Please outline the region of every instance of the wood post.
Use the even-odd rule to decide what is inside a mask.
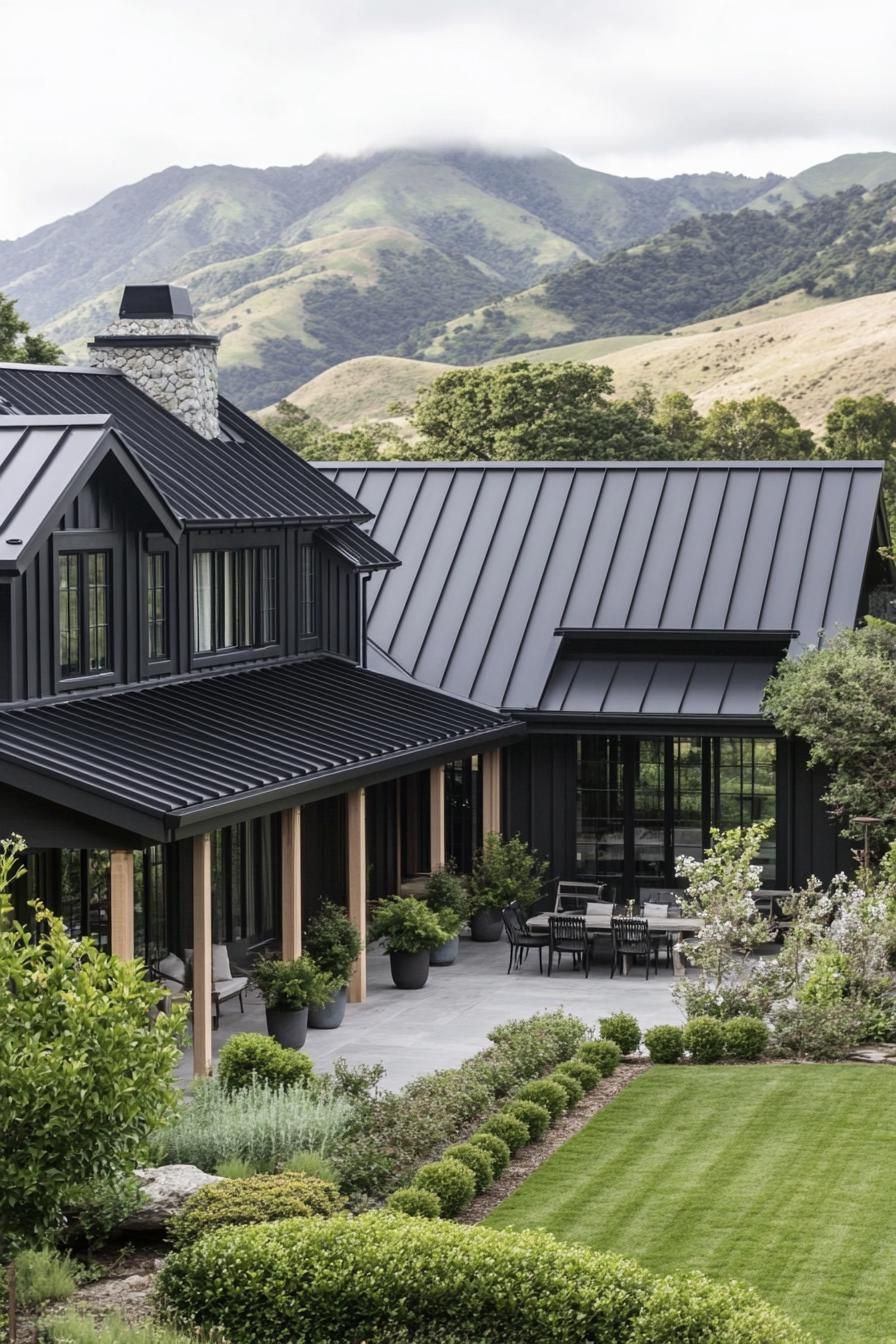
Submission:
[[[366,896],[367,892],[365,791],[361,788],[348,793],[346,799],[347,845],[347,877],[349,917],[357,929],[362,940],[362,944],[366,942]],[[362,945],[362,950],[353,967],[348,996],[349,1002],[358,1003],[366,1000],[366,951]]]
[[[207,833],[196,837],[192,841],[193,922],[192,1001],[193,1043],[193,1077],[209,1077],[212,1069],[212,920],[211,873],[211,836]]]
[[[135,954],[134,945],[134,851],[112,850],[110,854],[110,949],[112,954],[125,960],[132,960]]]
[[[444,868],[446,863],[445,793],[445,774],[443,765],[430,768],[430,868],[433,873]]]
[[[282,956],[283,960],[292,960],[301,956],[302,946],[301,831],[301,809],[297,807],[284,810],[281,814],[281,858]]]
[[[490,833],[502,834],[502,825],[501,748],[484,752],[482,759],[483,838]]]

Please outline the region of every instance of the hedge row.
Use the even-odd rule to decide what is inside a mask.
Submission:
[[[217,1230],[169,1256],[157,1281],[161,1303],[173,1320],[189,1330],[221,1331],[231,1344],[398,1344],[408,1341],[436,1340],[459,1344],[651,1344],[811,1344],[810,1337],[746,1287],[714,1284],[698,1273],[661,1279],[622,1257],[557,1242],[549,1233],[529,1231],[505,1232],[376,1212],[351,1219],[311,1220]]]
[[[693,1062],[700,1064],[713,1064],[724,1057],[740,1061],[756,1060],[765,1053],[769,1044],[769,1030],[761,1019],[749,1016],[740,1016],[722,1020],[706,1016],[696,1016],[683,1027],[665,1025],[650,1028],[643,1037],[653,1062],[661,1064],[674,1064],[680,1062],[686,1051]]]

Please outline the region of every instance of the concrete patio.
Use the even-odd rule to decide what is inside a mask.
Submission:
[[[368,998],[364,1004],[349,1005],[342,1028],[331,1031],[309,1031],[305,1048],[319,1070],[329,1069],[336,1058],[343,1057],[352,1065],[381,1063],[386,1067],[385,1086],[396,1089],[420,1074],[457,1065],[487,1045],[487,1033],[495,1026],[510,1019],[561,1008],[582,1017],[590,1026],[612,1011],[633,1013],[643,1028],[683,1020],[672,995],[673,973],[661,964],[659,973],[645,980],[643,967],[610,980],[608,960],[602,957],[592,966],[589,978],[571,969],[569,957],[551,977],[539,976],[537,953],[532,952],[522,968],[507,975],[508,948],[506,942],[483,944],[463,938],[458,961],[450,968],[432,968],[428,984],[421,991],[400,991],[392,985],[388,959],[377,946],[368,951]],[[214,1053],[231,1036],[242,1031],[266,1031],[264,1009],[259,995],[254,991],[246,996],[246,1012],[241,1016],[236,1000],[224,1004],[219,1029],[212,1034]],[[192,1077],[192,1056],[187,1051],[177,1072],[184,1084]]]

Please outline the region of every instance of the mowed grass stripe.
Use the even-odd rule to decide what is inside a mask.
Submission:
[[[561,1238],[628,1254],[660,1273],[700,1268],[716,1279],[738,1278],[750,1284],[829,1344],[896,1344],[896,1069],[883,1066],[837,1065],[773,1066],[655,1067],[633,1083],[558,1151],[489,1217],[491,1226],[544,1228]]]

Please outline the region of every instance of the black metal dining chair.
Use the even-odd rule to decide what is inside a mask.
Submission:
[[[585,977],[589,976],[591,957],[591,936],[588,932],[585,917],[580,915],[553,914],[548,919],[549,940],[548,976],[552,974],[553,960],[556,952],[558,968],[563,953],[570,953],[573,963],[573,968],[577,969],[580,964],[584,967]]]
[[[623,958],[627,956],[632,958],[645,957],[645,978],[649,979],[650,962],[652,957],[654,964],[654,972],[658,974],[658,947],[656,941],[651,938],[648,921],[641,917],[626,916],[612,919],[612,951],[610,975],[613,979],[617,965],[621,972],[624,968]]]
[[[510,947],[507,975],[515,968],[519,968],[530,949],[537,948],[539,956],[539,975],[543,974],[542,949],[549,946],[549,935],[542,933],[533,933],[528,929],[524,915],[519,905],[515,902],[502,910],[502,919]]]

